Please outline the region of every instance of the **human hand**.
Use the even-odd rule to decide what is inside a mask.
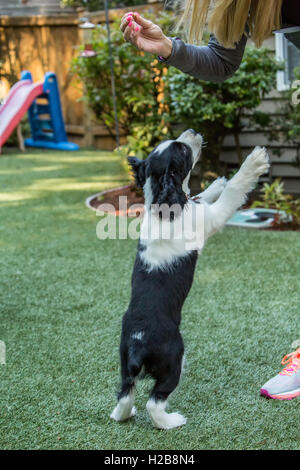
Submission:
[[[171,55],[172,49],[172,40],[165,36],[160,27],[151,21],[144,18],[136,12],[128,12],[122,17],[120,27],[126,41],[131,43],[136,46],[139,50],[152,53],[167,58]]]

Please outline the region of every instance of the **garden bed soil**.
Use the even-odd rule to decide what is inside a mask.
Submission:
[[[289,231],[296,231],[300,232],[300,226],[295,224],[289,223],[283,223],[281,224],[277,224],[271,227],[265,228],[264,230]]]
[[[120,210],[119,205],[119,196],[127,196],[127,206],[130,210],[130,206],[137,204],[142,206],[144,203],[144,199],[142,195],[138,194],[135,190],[133,184],[129,185],[107,191],[103,192],[100,197],[96,196],[90,200],[90,204],[95,210],[102,204],[111,204],[115,209],[115,215],[122,216],[135,217],[137,214],[136,210],[130,211]],[[295,224],[289,223],[277,225],[263,229],[263,230],[274,231],[300,231],[300,226]],[[250,201],[242,207],[246,209],[250,207],[253,201]],[[140,206],[139,213],[143,214],[143,208]],[[109,210],[106,212],[110,212]],[[113,211],[110,213],[114,213]]]
[[[120,210],[119,203],[119,196],[127,196],[127,207],[129,210],[131,205],[137,204],[141,205],[140,213],[143,213],[144,197],[136,192],[132,184],[122,187],[103,192],[100,196],[96,196],[90,200],[90,204],[93,208],[97,209],[100,205],[105,204],[110,204],[115,208],[115,212],[107,210],[108,213],[113,213],[119,216],[127,216],[132,217],[136,216],[136,211],[128,211]]]

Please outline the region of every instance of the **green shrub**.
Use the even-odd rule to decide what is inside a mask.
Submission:
[[[290,194],[285,194],[284,189],[284,183],[278,178],[271,184],[265,183],[261,190],[262,200],[258,200],[254,201],[251,207],[262,207],[272,209],[279,211],[285,211],[291,218],[291,223],[296,225],[300,225],[300,199],[294,199]],[[279,224],[286,221],[279,217],[274,220]]]
[[[270,131],[268,136],[270,140],[279,141],[285,141],[285,143],[294,147],[295,149],[295,158],[292,164],[296,167],[300,168],[300,103],[298,103],[300,96],[299,92],[300,78],[300,65],[294,69],[295,87],[297,88],[291,87],[287,90],[281,92],[282,97],[284,100],[276,112],[284,117],[276,127]],[[282,152],[279,146],[277,153],[280,156]]]
[[[129,136],[128,143],[124,148],[127,152],[143,158],[163,139],[176,137],[179,131],[178,126],[182,125],[184,129],[191,127],[202,133],[209,146],[203,151],[202,170],[221,174],[225,171],[219,159],[225,137],[230,134],[234,134],[238,158],[243,160],[238,136],[245,126],[255,126],[258,130],[272,125],[272,118],[269,114],[256,111],[264,96],[274,88],[276,81],[276,71],[283,67],[274,59],[274,53],[266,49],[250,48],[246,50],[241,66],[234,76],[222,83],[205,82],[187,75],[172,67],[166,68],[151,54],[141,52],[125,41],[119,27],[119,18],[111,25],[117,100],[117,110],[121,131]],[[105,26],[99,26],[94,33],[93,46],[98,55],[89,59],[78,57],[73,60],[72,71],[85,86],[85,99],[93,110],[98,121],[104,125],[113,137],[115,127],[111,84],[108,40]],[[158,17],[147,16],[161,26],[166,35],[173,25],[174,15],[163,11]],[[159,103],[158,99],[162,83],[164,88],[163,98]],[[248,113],[245,120],[245,109]]]
[[[171,67],[166,79],[166,103],[169,107],[171,124],[178,122],[183,123],[185,128],[191,127],[203,134],[208,142],[208,149],[204,149],[202,165],[204,164],[204,169],[212,169],[221,175],[223,170],[220,160],[220,155],[225,137],[230,134],[234,135],[238,159],[241,164],[242,156],[239,135],[246,126],[261,129],[272,125],[272,118],[269,114],[256,111],[263,97],[273,89],[276,83],[276,72],[283,67],[274,59],[274,53],[267,49],[247,48],[240,67],[233,76],[222,83],[207,82],[194,78]],[[243,117],[247,110],[247,118]]]
[[[157,142],[168,135],[168,117],[165,107],[158,101],[164,68],[152,54],[144,53],[136,49],[129,43],[124,41],[123,35],[120,29],[120,20],[116,19],[111,25],[112,50],[114,59],[115,82],[117,97],[117,113],[121,132],[129,136],[129,145],[125,149],[143,157],[154,147]],[[98,121],[105,126],[111,136],[114,136],[115,128],[113,102],[111,90],[111,78],[108,41],[106,27],[102,25],[96,28],[93,37],[93,48],[98,54],[92,58],[76,57],[72,62],[71,70],[85,86],[84,99],[93,110]],[[171,17],[163,12],[158,19],[153,16],[152,20],[158,22],[165,32],[171,22]]]

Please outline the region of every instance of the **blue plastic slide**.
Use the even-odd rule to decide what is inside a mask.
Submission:
[[[56,75],[52,71],[45,74],[42,93],[34,100],[28,110],[29,120],[31,129],[32,137],[25,140],[25,146],[30,147],[43,148],[59,150],[67,150],[71,151],[80,149],[78,145],[68,141],[63,118],[59,92]],[[23,71],[21,75],[21,80],[33,81],[30,71]]]

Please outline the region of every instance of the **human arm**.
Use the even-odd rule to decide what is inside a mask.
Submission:
[[[166,59],[160,57],[161,61],[168,65],[174,66],[183,72],[200,79],[208,81],[218,82],[222,82],[233,75],[239,67],[242,60],[247,40],[246,34],[242,38],[237,44],[234,49],[229,49],[221,46],[212,34],[207,46],[198,46],[187,44],[183,41],[177,38],[172,38],[172,50],[170,56]]]
[[[135,13],[130,13],[123,16],[120,27],[124,34],[125,40],[130,42],[141,50],[157,54],[160,60],[167,65],[171,65],[192,76],[209,81],[221,82],[232,76],[239,67],[242,60],[247,40],[245,33],[240,41],[236,44],[235,48],[226,48],[220,45],[212,34],[207,46],[198,46],[187,44],[179,38],[169,38],[165,36],[160,27],[152,22]]]

